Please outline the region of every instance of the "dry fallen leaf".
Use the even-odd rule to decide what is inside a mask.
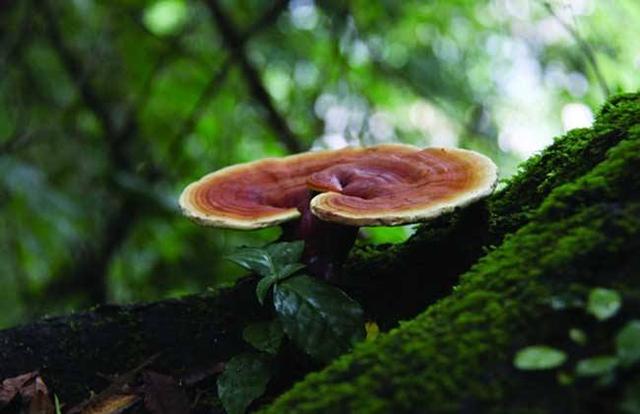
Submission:
[[[39,392],[47,396],[49,395],[48,389],[40,376],[36,374],[35,378],[34,378],[26,382],[22,387],[20,391],[22,398],[28,400],[32,400]]]
[[[104,399],[100,400],[88,405],[82,409],[81,414],[120,414],[124,412],[140,401],[141,397],[135,394],[113,394]]]
[[[38,390],[30,401],[28,411],[29,414],[55,414],[55,408],[48,394]]]
[[[125,400],[124,396],[138,396],[130,392],[130,383],[134,382],[136,378],[142,370],[155,361],[159,357],[160,353],[150,357],[140,365],[125,373],[114,378],[108,387],[97,394],[93,395],[87,400],[69,409],[68,414],[103,413],[116,414],[127,409],[128,407],[118,408],[122,411],[89,411],[87,410],[103,407],[105,402],[109,408],[111,404],[115,404],[117,409],[118,400],[121,402]],[[134,400],[131,405],[136,404]]]
[[[38,372],[34,371],[11,378],[5,379],[0,386],[0,409],[12,402],[17,395],[20,395],[22,403],[28,414],[54,414],[55,409],[50,397],[48,389]]]
[[[27,383],[37,376],[38,376],[38,371],[28,373],[24,374],[14,377],[3,380],[0,386],[0,408],[1,408],[7,405],[19,394],[26,383]]]

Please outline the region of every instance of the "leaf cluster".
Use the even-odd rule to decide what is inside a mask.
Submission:
[[[272,375],[271,362],[278,353],[285,337],[292,341],[296,346],[317,361],[325,363],[346,352],[355,344],[365,338],[365,325],[361,306],[340,289],[316,278],[300,272],[306,267],[301,262],[304,249],[304,241],[274,243],[262,248],[241,248],[227,258],[260,276],[256,289],[256,295],[259,302],[272,304],[276,319],[252,323],[243,330],[243,338],[259,352],[246,353],[232,357],[218,381],[218,394],[225,408],[230,414],[242,414],[251,402],[263,394]]]

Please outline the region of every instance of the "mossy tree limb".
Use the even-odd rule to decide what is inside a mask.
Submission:
[[[192,368],[223,361],[248,348],[241,339],[242,327],[261,311],[253,295],[255,284],[249,279],[230,289],[224,289],[213,293],[153,303],[128,306],[100,306],[91,311],[63,317],[55,317],[0,332],[0,378],[6,378],[34,370],[40,370],[48,383],[65,403],[76,402],[88,397],[91,391],[99,391],[109,385],[104,375],[125,373],[156,353],[160,353],[153,368],[168,371],[177,375]]]
[[[496,403],[510,389],[503,384],[507,374],[514,374],[508,359],[513,348],[526,344],[534,332],[523,322],[532,319],[531,309],[542,307],[537,301],[551,291],[565,288],[599,260],[610,266],[628,253],[619,244],[637,236],[621,223],[633,223],[635,198],[619,198],[630,186],[617,185],[638,176],[616,176],[590,170],[596,166],[633,163],[637,160],[619,156],[615,161],[607,157],[607,150],[624,140],[620,147],[637,141],[633,126],[640,124],[639,95],[623,95],[606,104],[593,129],[571,132],[526,164],[522,171],[486,203],[449,215],[421,228],[408,243],[388,249],[362,249],[355,251],[347,268],[346,289],[364,303],[368,313],[390,328],[400,319],[408,319],[448,292],[459,276],[509,233],[523,228],[471,270],[454,294],[432,306],[426,314],[340,360],[323,373],[312,376],[276,403],[272,410],[309,411],[360,409],[374,411],[388,408],[407,409],[426,392],[434,394],[433,409],[458,409]],[[0,378],[42,368],[46,378],[66,401],[85,398],[89,389],[101,389],[107,382],[98,375],[126,371],[160,350],[164,353],[159,366],[176,373],[202,361],[225,360],[245,348],[239,334],[248,321],[265,318],[264,310],[256,304],[252,279],[246,279],[233,288],[205,295],[147,305],[102,307],[87,313],[51,319],[0,332]],[[559,257],[573,241],[585,247],[584,254]],[[468,370],[486,363],[486,357],[496,364],[487,366],[486,374],[470,375]],[[416,356],[416,370],[428,364],[414,379],[397,377],[414,375],[416,371],[403,371]],[[484,329],[496,329],[495,343],[483,336]],[[637,169],[607,167],[607,171],[630,174]],[[515,260],[514,250],[525,249],[517,262],[508,262],[501,253]],[[513,331],[523,332],[521,343],[512,342]],[[498,275],[481,276],[494,264]],[[414,344],[411,353],[402,347],[403,342]],[[453,339],[461,326],[465,329],[457,342]],[[563,282],[558,273],[573,275]],[[637,263],[628,262],[628,269],[638,269]],[[448,374],[437,379],[437,368]],[[328,393],[307,392],[316,387]],[[519,269],[522,278],[516,278],[515,269]],[[546,239],[536,238],[543,230]],[[429,380],[427,385],[411,383]]]
[[[429,307],[425,313],[372,343],[363,344],[319,373],[312,374],[266,409],[264,413],[417,412],[613,412],[621,398],[625,384],[638,380],[638,368],[620,373],[620,379],[607,387],[600,387],[592,380],[578,379],[571,385],[560,385],[553,370],[535,374],[516,370],[512,363],[514,353],[524,346],[542,343],[568,350],[570,358],[563,368],[568,376],[574,374],[576,359],[613,352],[613,338],[623,321],[640,316],[640,259],[637,253],[640,246],[640,110],[636,96],[634,110],[623,117],[617,112],[602,115],[626,120],[627,131],[609,129],[582,131],[575,140],[586,134],[590,143],[613,137],[620,141],[595,168],[576,179],[554,188],[537,209],[524,215],[530,221],[467,272],[452,294]],[[550,298],[576,295],[584,299],[589,289],[597,286],[612,287],[623,292],[624,311],[611,322],[598,324],[582,310],[555,311],[550,304]],[[568,330],[575,327],[584,329],[593,341],[578,350],[568,337]]]

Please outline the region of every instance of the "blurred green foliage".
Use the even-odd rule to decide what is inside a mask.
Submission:
[[[534,0],[448,1],[288,1],[76,0],[70,1],[20,0],[0,4],[0,328],[45,314],[80,309],[99,302],[124,302],[177,296],[235,280],[242,270],[220,258],[239,245],[259,245],[278,237],[278,229],[247,233],[201,228],[182,218],[175,199],[187,183],[219,167],[264,157],[284,155],[293,148],[320,148],[398,141],[421,145],[456,145],[481,151],[499,162],[504,177],[511,174],[520,160],[543,147],[564,130],[589,124],[592,112],[609,93],[639,88],[640,3],[636,1],[559,0],[548,3]],[[368,229],[362,233],[372,242],[400,242],[412,231],[403,229]]]

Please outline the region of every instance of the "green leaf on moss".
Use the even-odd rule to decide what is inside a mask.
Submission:
[[[271,354],[277,354],[284,335],[281,324],[278,320],[271,321],[252,323],[243,330],[243,339],[250,344],[256,349]]]
[[[556,378],[559,384],[564,386],[568,386],[572,384],[573,384],[574,380],[573,376],[569,373],[561,371],[557,373]]]
[[[615,369],[618,364],[618,360],[615,356],[607,355],[603,355],[581,360],[576,364],[576,374],[583,377],[594,376],[600,376],[610,374]]]
[[[616,344],[616,350],[619,361],[622,366],[628,367],[640,361],[640,320],[632,320],[627,323],[618,333],[615,340]]]
[[[217,383],[218,391],[218,395],[224,407],[228,414],[243,414],[252,401],[264,394],[267,385],[271,377],[271,368],[268,360],[263,354],[251,353],[246,353],[234,357],[225,365],[225,369],[218,379]]]
[[[514,359],[514,366],[519,369],[524,370],[543,370],[552,369],[562,365],[566,360],[566,353],[555,348],[543,345],[537,345],[524,348],[517,352]]]
[[[274,305],[285,332],[300,348],[316,359],[322,361],[328,361],[349,350],[353,344],[364,339],[365,334],[364,327],[363,312],[360,305],[339,289],[319,280],[305,275],[293,277],[275,286],[274,293]]]
[[[571,328],[569,331],[569,336],[573,342],[574,342],[579,345],[585,345],[587,341],[587,337],[584,331],[578,328]]]
[[[615,315],[621,307],[621,298],[617,291],[603,288],[595,288],[591,290],[588,298],[587,311],[593,315],[599,320],[605,320]]]

